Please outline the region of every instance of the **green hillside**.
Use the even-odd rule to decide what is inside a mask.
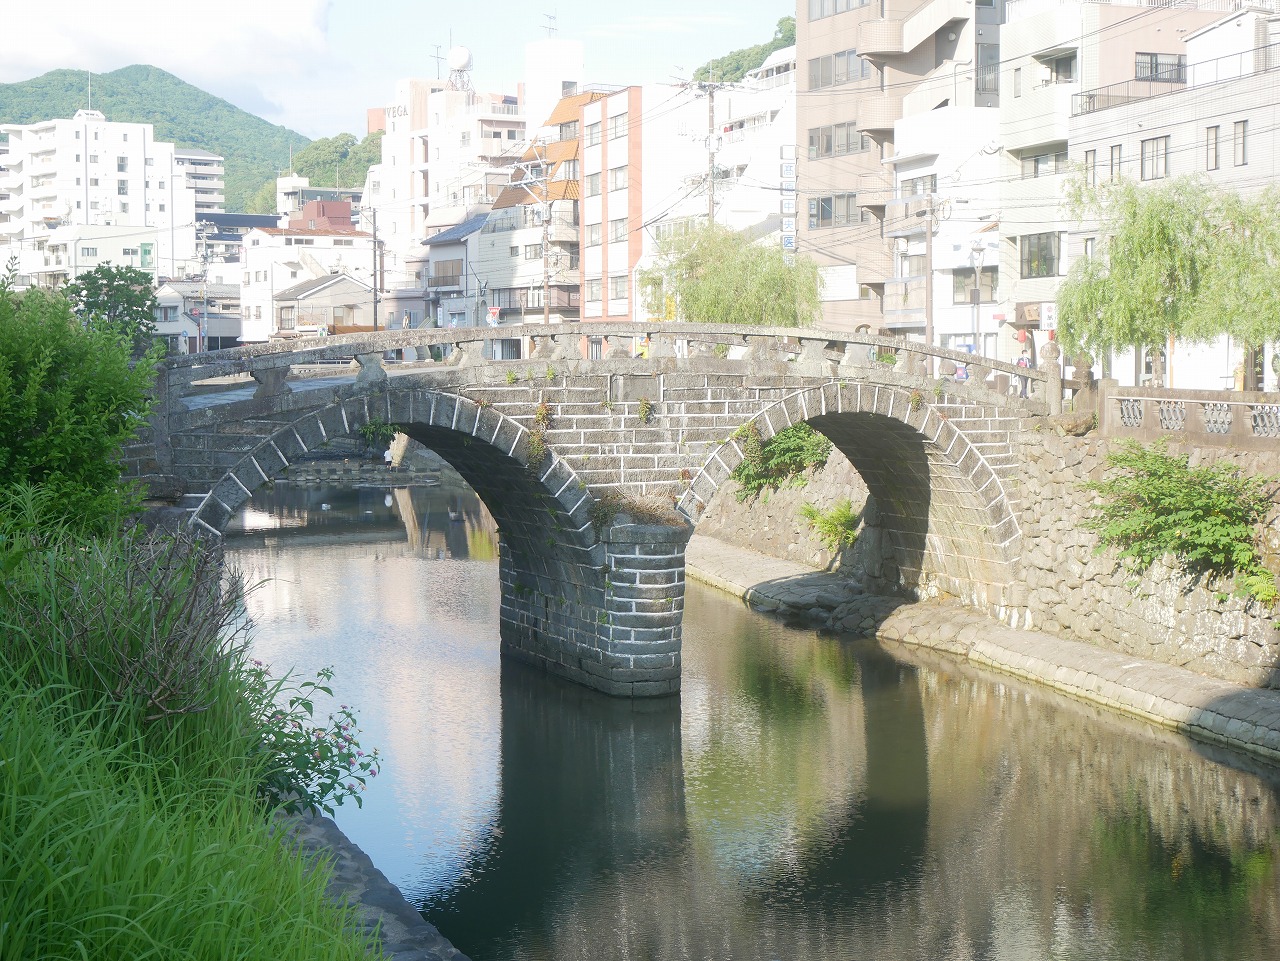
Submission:
[[[796,31],[795,18],[787,15],[778,21],[773,39],[767,43],[733,51],[698,68],[693,77],[694,81],[734,82],[740,80],[749,71],[761,66],[771,53],[795,44]]]
[[[222,154],[226,162],[226,210],[233,212],[244,211],[250,198],[267,182],[289,166],[290,147],[297,151],[310,141],[297,132],[272,124],[153,66],[135,65],[92,77],[93,106],[111,121],[152,123],[156,139]],[[48,119],[69,118],[86,104],[86,72],[60,68],[28,81],[0,85],[0,123],[30,123]]]

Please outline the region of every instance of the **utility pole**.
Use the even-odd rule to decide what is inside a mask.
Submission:
[[[371,218],[373,239],[372,252],[373,258],[371,279],[373,290],[373,329],[376,334],[378,330],[378,323],[380,304],[379,249],[377,226],[376,208],[368,208]]]
[[[699,85],[707,93],[708,101],[708,132],[707,139],[708,161],[708,226],[713,225],[715,221],[715,164],[716,140],[714,102],[717,85],[710,82]]]
[[[201,245],[202,279],[202,303],[200,319],[197,325],[197,344],[198,352],[204,352],[207,348],[208,299],[207,293],[209,259],[208,255],[207,234],[209,225],[205,222],[197,222],[197,232]]]

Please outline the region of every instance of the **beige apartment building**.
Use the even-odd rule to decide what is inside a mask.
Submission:
[[[887,284],[902,278],[899,236],[885,236],[884,223],[891,202],[903,196],[895,177],[895,125],[907,114],[954,106],[997,108],[1001,0],[797,0],[798,131],[797,250],[820,261],[826,281],[823,324],[838,329],[882,329]],[[908,323],[894,332],[923,334],[923,311],[917,313],[919,329]],[[936,189],[927,178],[910,186],[928,194]]]

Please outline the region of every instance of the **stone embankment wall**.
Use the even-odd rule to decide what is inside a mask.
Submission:
[[[1242,684],[1280,688],[1280,614],[1233,595],[1230,583],[1209,583],[1180,572],[1168,558],[1140,576],[1116,559],[1115,552],[1097,553],[1098,536],[1086,526],[1096,498],[1083,485],[1103,477],[1106,452],[1114,442],[1093,435],[1061,437],[1046,423],[1041,431],[1030,431],[1017,438],[1024,472],[1016,484],[1022,537],[1022,555],[1014,600],[1003,618],[1012,626],[1042,631]],[[804,482],[740,504],[733,495],[734,485],[726,485],[699,521],[695,533],[818,569],[838,569],[849,577],[850,593],[883,591],[886,585],[867,575],[875,530],[864,526],[860,542],[842,558],[832,559],[798,513],[806,501],[825,509],[846,496],[858,507],[866,501],[866,489],[849,461],[835,450],[825,469],[805,473]],[[1191,463],[1222,459],[1253,475],[1280,476],[1280,453],[1192,449]],[[860,632],[876,620],[838,603],[830,609],[808,611],[809,616],[836,629]],[[1263,546],[1272,570],[1280,570],[1280,508],[1278,504],[1264,527]]]
[[[1082,438],[1060,437],[1048,429],[1027,434],[1020,439],[1025,474],[1020,485],[1023,544],[1021,574],[1026,596],[1018,598],[1022,612],[1010,614],[1014,625],[1060,635],[1243,684],[1280,688],[1280,630],[1276,626],[1277,614],[1252,601],[1232,596],[1230,583],[1208,583],[1179,572],[1168,558],[1140,576],[1116,559],[1114,552],[1096,553],[1098,538],[1086,525],[1096,497],[1083,485],[1103,477],[1108,441],[1089,435]],[[1192,465],[1211,460],[1230,462],[1246,473],[1267,476],[1280,475],[1280,452],[1190,451]],[[1280,507],[1276,508],[1264,526],[1264,548],[1273,567],[1280,556]]]
[[[795,483],[742,502],[735,496],[739,486],[733,480],[725,483],[696,524],[696,534],[819,569],[847,568],[847,561],[827,550],[802,516],[800,511],[806,503],[826,511],[842,500],[849,499],[855,511],[862,511],[867,499],[867,488],[853,466],[839,450],[833,449],[824,468],[806,470]]]

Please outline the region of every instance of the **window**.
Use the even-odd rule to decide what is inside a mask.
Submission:
[[[1094,256],[1096,245],[1096,237],[1089,237],[1084,239],[1084,255],[1086,259],[1092,259]]]
[[[283,330],[293,330],[295,327],[295,307],[281,307],[279,310],[279,316],[278,329]]]
[[[1207,126],[1205,133],[1205,169],[1210,171],[1219,169],[1219,126]]]
[[[243,274],[242,282],[242,286],[246,286],[246,287],[251,285],[251,276],[250,272],[246,271]]]
[[[601,195],[601,173],[595,173],[586,175],[584,182],[584,188],[585,196],[590,197]]]
[[[354,247],[354,240],[350,238],[337,238],[333,240],[333,246],[338,247]]]
[[[975,273],[974,269],[956,269],[953,273],[953,304],[971,304],[971,293],[974,288]],[[995,293],[998,283],[998,266],[982,267],[980,272],[978,286],[980,303],[995,303]]]
[[[166,210],[166,206],[163,202],[158,205],[159,212],[165,212]]]
[[[844,123],[809,129],[808,134],[809,159],[816,159],[833,156],[839,156],[867,151],[871,148],[871,137],[858,133],[855,121]]]
[[[871,76],[871,63],[859,57],[856,50],[851,49],[809,60],[809,89],[814,90],[857,81]]]
[[[994,95],[999,93],[999,43],[977,43],[976,93],[980,95]]]
[[[1122,163],[1122,146],[1118,144],[1110,146],[1110,180],[1119,180],[1122,175],[1121,167]]]
[[[557,173],[557,179],[562,180],[577,181],[580,175],[579,161],[575,159],[564,161],[560,166]]]
[[[1022,68],[1015,68],[1013,72],[1013,96],[1017,98],[1021,97],[1022,89]]]
[[[903,197],[935,193],[937,189],[937,174],[930,174],[914,178],[910,178],[902,182],[901,192]]]
[[[586,125],[585,130],[585,146],[591,146],[598,145],[601,141],[601,123],[598,122]]]
[[[609,227],[610,241],[615,242],[626,241],[628,235],[627,224],[627,220],[625,217],[609,221]]]
[[[1076,68],[1077,60],[1076,53],[1072,53],[1050,60],[1046,65],[1049,70],[1049,76],[1048,83],[1055,84],[1075,82],[1076,76]]]
[[[1022,157],[1022,175],[1024,179],[1043,177],[1066,172],[1068,167],[1067,152],[1065,147],[1054,151],[1036,154]]]
[[[628,185],[628,168],[624,166],[614,168],[609,171],[609,190],[617,190],[626,189]]]
[[[602,225],[598,223],[586,225],[585,231],[586,237],[586,246],[591,247],[600,245],[602,241]]]
[[[85,257],[97,257],[97,252],[96,247],[81,247],[80,252],[80,256]]]
[[[1163,178],[1167,176],[1167,172],[1169,145],[1169,137],[1165,136],[1141,141],[1141,179],[1145,181]]]
[[[609,277],[609,294],[611,300],[626,300],[628,297],[628,277],[625,275],[617,275]]]
[[[598,278],[596,279],[589,279],[584,282],[585,294],[586,301],[600,301],[602,298],[602,280]]]
[[[89,154],[89,163],[95,164],[98,163],[98,156],[95,154]]]
[[[162,190],[165,189],[165,181],[161,180],[158,183],[158,188]]]
[[[1060,234],[1056,232],[1021,235],[1019,238],[1021,278],[1056,277],[1060,271]]]
[[[1096,156],[1096,150],[1086,150],[1084,157],[1084,171],[1087,185],[1091,187],[1097,184],[1096,170],[1097,163]]]
[[[1247,120],[1234,122],[1233,128],[1234,165],[1239,166],[1246,165],[1248,161],[1247,148]]]
[[[460,146],[469,146],[470,144],[471,136],[469,131],[465,131],[460,134]]]
[[[125,156],[119,156],[117,159],[117,171],[123,173],[128,171],[128,158]]]
[[[117,183],[117,194],[121,196],[128,195],[129,192],[128,187],[128,180],[119,180]]]
[[[77,153],[76,155],[75,153],[75,162],[80,164],[81,160],[81,154]]]
[[[857,203],[856,194],[848,193],[813,198],[809,199],[809,229],[818,229],[862,223],[868,215]]]
[[[145,159],[144,164],[146,166],[154,166],[154,158],[149,157]]]
[[[540,244],[532,244],[524,245],[523,250],[523,258],[526,260],[537,260],[542,258],[543,254],[543,246]]]
[[[1170,83],[1186,83],[1186,55],[1137,52],[1135,64],[1135,79],[1153,82]]]
[[[90,178],[89,184],[91,187],[95,187],[99,186],[99,178]]]
[[[625,112],[609,118],[608,122],[610,139],[615,139],[626,136],[628,131],[628,116]]]
[[[129,205],[126,201],[122,201],[118,203],[120,212],[125,213],[129,213]]]
[[[520,249],[519,246],[511,246],[509,249],[509,253],[511,257],[518,257],[520,253]]]
[[[561,141],[568,140],[576,140],[579,133],[579,125],[577,120],[561,123],[559,126],[559,138]]]

